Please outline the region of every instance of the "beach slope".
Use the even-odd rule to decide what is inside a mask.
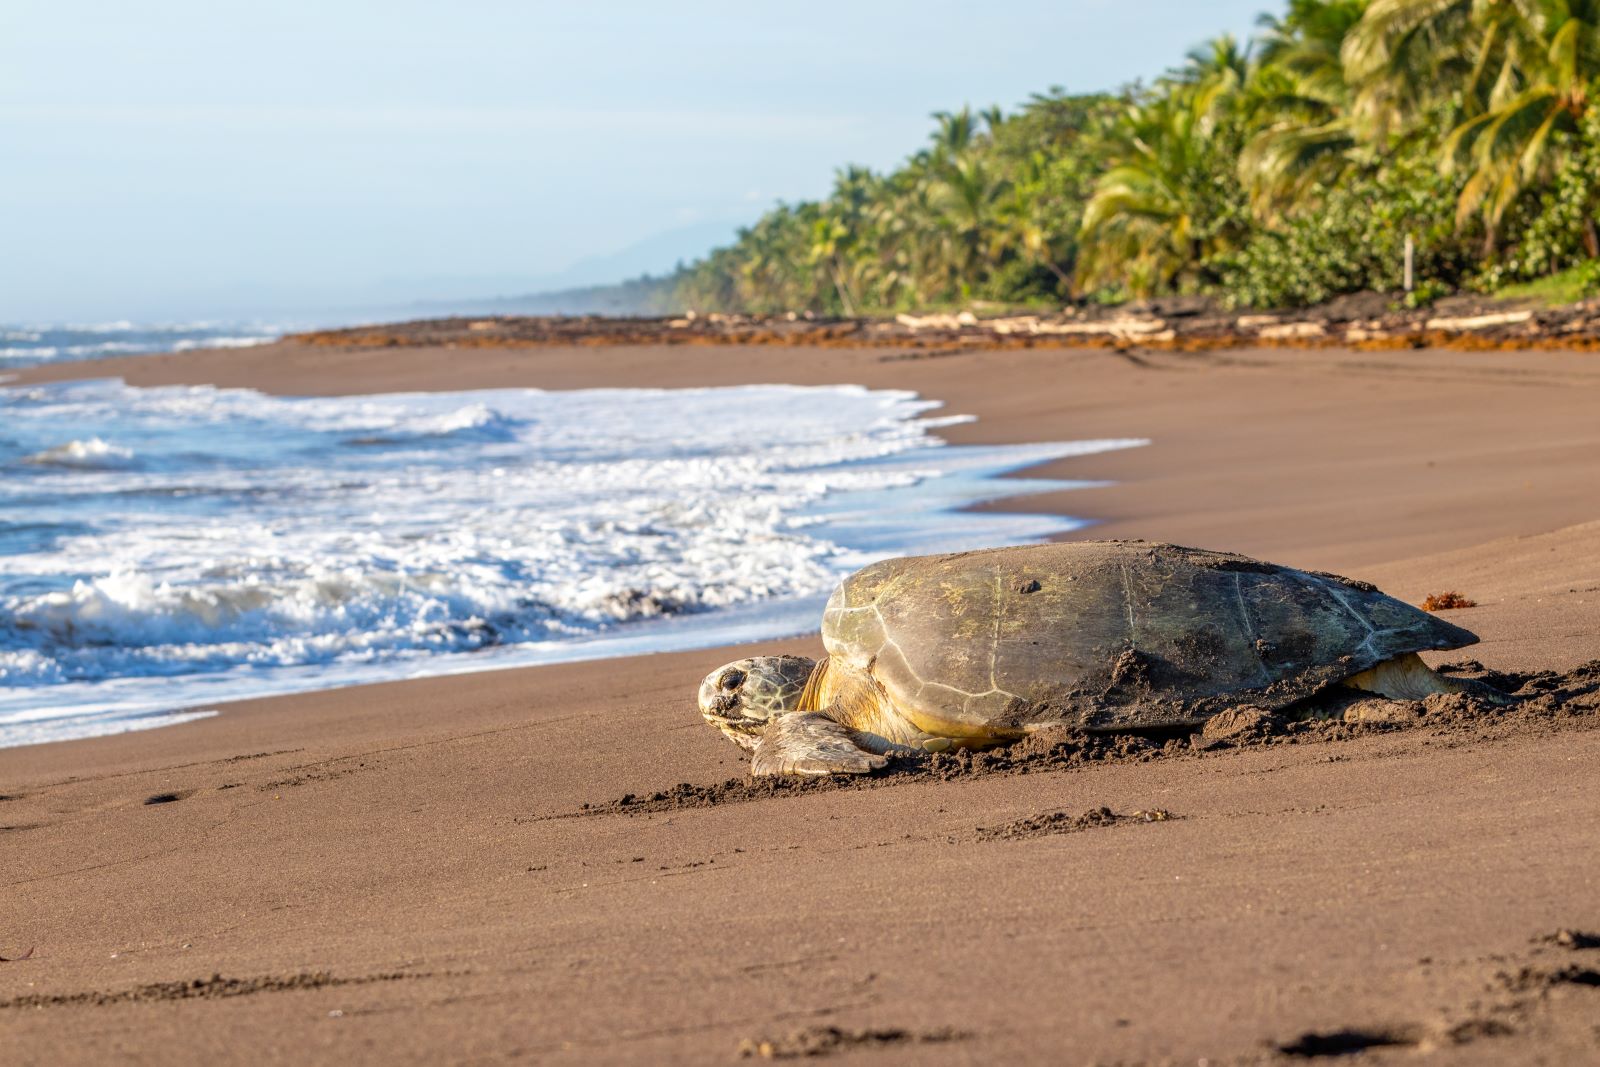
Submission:
[[[812,1049],[866,1062],[1253,1062],[1370,1048],[1372,1055],[1456,1063],[1591,1063],[1599,1053],[1600,879],[1593,864],[1600,756],[1593,672],[1565,679],[1567,711],[1322,729],[1296,743],[1190,746],[995,773],[770,792],[741,787],[746,757],[699,721],[691,694],[730,649],[380,684],[227,706],[217,717],[169,729],[0,752],[0,956],[34,955],[0,967],[0,1025],[10,1063],[293,1060],[707,1062]],[[1083,536],[1141,537],[1224,548],[1370,580],[1408,600],[1455,589],[1480,603],[1448,616],[1484,638],[1464,653],[1501,672],[1565,671],[1600,656],[1600,362],[1582,353],[1247,351],[1196,354],[1037,349],[928,356],[877,350],[595,348],[326,350],[288,344],[36,369],[23,379],[118,375],[135,384],[211,383],[295,394],[487,387],[689,386],[778,381],[911,388],[979,421],[941,432],[974,443],[1147,436],[1150,447],[1064,461],[1046,473],[1116,483],[1003,504],[1100,519]],[[815,636],[758,646],[816,655]]]

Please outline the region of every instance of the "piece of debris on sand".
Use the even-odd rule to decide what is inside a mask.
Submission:
[[[1473,607],[1477,606],[1476,601],[1470,599],[1455,591],[1448,591],[1441,593],[1428,595],[1421,605],[1422,609],[1429,612],[1434,612]]]
[[[739,1055],[746,1058],[783,1059],[828,1056],[863,1048],[900,1046],[924,1043],[941,1043],[962,1040],[967,1034],[949,1029],[927,1032],[914,1032],[902,1029],[876,1029],[854,1030],[828,1026],[810,1028],[777,1038],[747,1039],[740,1043]]]

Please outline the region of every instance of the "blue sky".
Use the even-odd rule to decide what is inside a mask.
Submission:
[[[608,2],[345,0],[5,0],[0,12],[0,322],[275,315],[519,292],[700,252],[777,200],[819,196],[843,162],[888,168],[920,145],[935,109],[1017,103],[1054,84],[1085,92],[1157,75],[1197,43],[1224,30],[1245,36],[1271,0],[1014,0],[1000,5],[894,0]]]

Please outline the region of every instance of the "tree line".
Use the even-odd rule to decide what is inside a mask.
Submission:
[[[678,304],[705,310],[855,314],[989,302],[1015,306],[1085,299],[1109,302],[1168,294],[1211,294],[1231,306],[1294,306],[1360,290],[1397,291],[1406,236],[1416,241],[1419,284],[1413,303],[1455,290],[1495,291],[1511,284],[1569,271],[1584,291],[1600,287],[1600,116],[1594,104],[1600,72],[1600,0],[1290,0],[1283,14],[1262,16],[1254,41],[1215,38],[1152,84],[1109,94],[1074,95],[1056,87],[1015,109],[941,112],[928,144],[889,174],[846,166],[825,199],[780,205],[672,280]]]

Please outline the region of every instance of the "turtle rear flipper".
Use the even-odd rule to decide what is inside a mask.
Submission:
[[[799,713],[778,716],[768,726],[754,750],[751,773],[755,776],[800,775],[821,776],[837,773],[866,774],[887,765],[887,757],[867,751],[858,743],[852,730],[823,715],[815,713]]]
[[[1432,694],[1462,693],[1502,705],[1514,703],[1506,695],[1482,683],[1471,680],[1450,678],[1435,672],[1415,653],[1408,653],[1385,661],[1372,668],[1345,679],[1342,685],[1398,700],[1420,700]]]

